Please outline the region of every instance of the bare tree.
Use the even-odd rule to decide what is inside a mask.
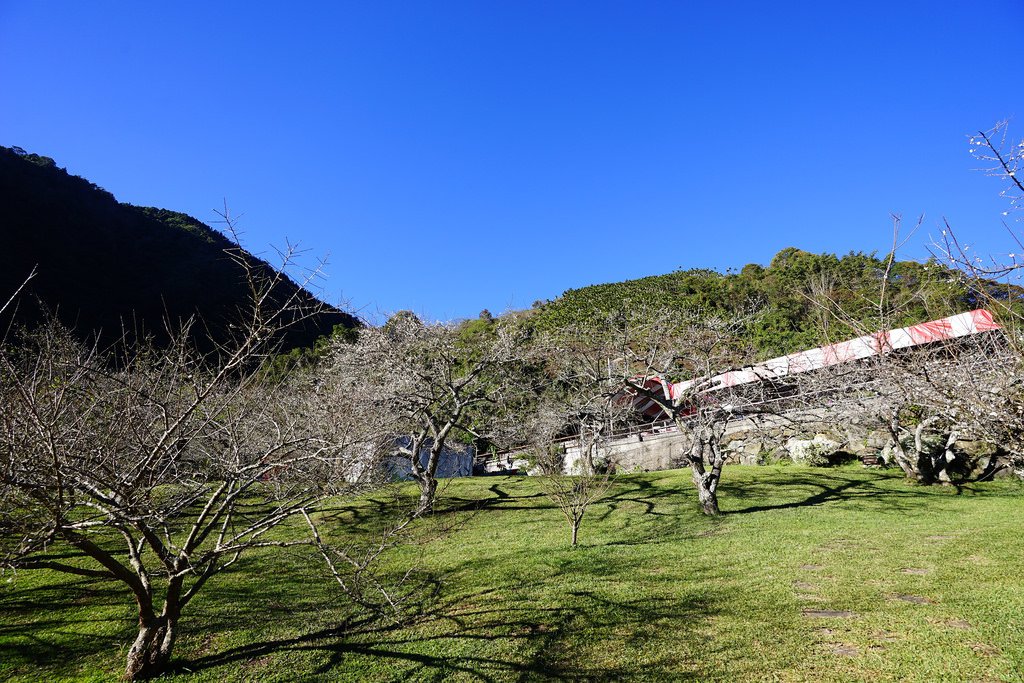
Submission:
[[[1008,122],[1003,121],[988,131],[980,131],[970,138],[972,156],[984,165],[979,170],[1004,182],[1004,188],[999,194],[1008,200],[1009,206],[1002,213],[1010,244],[1007,253],[986,256],[972,252],[970,245],[963,242],[954,229],[947,221],[939,239],[932,242],[931,251],[936,260],[959,272],[969,286],[971,293],[992,311],[1007,330],[1007,340],[1018,355],[1024,356],[1024,314],[1019,305],[1024,291],[1017,283],[1024,268],[1024,243],[1019,232],[1012,227],[1010,219],[1020,220],[1019,212],[1024,208],[1024,179],[1020,178],[1021,167],[1024,163],[1024,139],[1013,141],[1009,136]]]
[[[915,404],[924,406],[917,430],[937,428],[938,441],[927,456],[921,452],[916,435],[914,443],[919,455],[919,479],[929,483],[937,481],[948,484],[953,478],[967,473],[952,471],[963,464],[956,443],[961,440],[981,441],[997,446],[1008,464],[1020,473],[1024,468],[1024,443],[1020,428],[1024,414],[1024,376],[1021,371],[1020,359],[1008,344],[1004,332],[994,331],[972,339],[938,345],[908,373]],[[990,475],[1000,464],[993,460],[984,474]]]
[[[0,314],[3,314],[18,298],[21,293],[32,279],[36,276],[36,270],[34,267],[33,269],[22,282],[0,307]]]
[[[844,343],[858,347],[842,351],[862,358],[858,361],[824,368],[796,378],[802,394],[828,398],[836,410],[833,420],[852,413],[871,416],[888,434],[892,458],[909,479],[922,483],[950,483],[961,460],[955,447],[958,439],[987,432],[968,415],[979,414],[979,407],[990,402],[989,397],[1003,393],[992,370],[999,358],[1005,359],[999,336],[962,338],[950,328],[952,322],[924,323],[917,330],[893,330],[895,320],[906,319],[908,307],[916,303],[928,310],[945,310],[958,307],[955,299],[937,297],[923,286],[905,293],[898,301],[893,297],[891,287],[897,252],[920,227],[921,219],[907,237],[901,237],[901,216],[893,215],[892,244],[879,277],[877,297],[867,301],[873,314],[865,318],[844,307],[832,296],[817,290],[808,297],[824,319],[833,319],[860,336]],[[947,279],[957,279],[956,271],[948,271]],[[957,322],[962,326],[975,320]],[[956,287],[950,293],[963,291]]]
[[[250,277],[252,308],[240,312],[233,337],[211,354],[201,354],[188,344],[189,328],[186,324],[167,348],[134,346],[105,351],[79,343],[55,324],[4,342],[0,350],[0,550],[0,565],[12,571],[40,568],[119,582],[137,604],[138,634],[127,654],[126,679],[156,677],[167,669],[185,609],[208,581],[254,549],[314,542],[311,537],[285,541],[269,532],[294,516],[304,514],[331,492],[340,462],[351,444],[317,434],[289,383],[266,383],[256,370],[283,326],[315,313],[307,299],[280,301],[277,285],[282,274],[268,278],[256,273],[248,256],[239,251],[232,255]]]
[[[548,378],[535,410],[519,423],[525,433],[520,436],[521,442],[540,446],[539,438],[562,437],[565,443],[574,436],[580,452],[579,474],[594,475],[598,470],[598,451],[620,428],[644,418],[638,416],[630,399],[623,396],[619,368],[622,362],[619,328],[613,316],[605,325],[587,329],[573,325],[547,335],[535,343],[535,359],[543,361]]]
[[[750,401],[747,395],[716,386],[715,377],[724,370],[749,364],[753,353],[742,338],[750,317],[731,317],[701,312],[654,312],[633,312],[620,326],[618,347],[620,362],[616,365],[620,385],[640,410],[649,410],[652,405],[688,439],[690,445],[682,463],[690,468],[702,511],[708,515],[720,515],[717,492],[727,455],[721,447],[721,439],[729,422],[737,416]]]
[[[518,387],[514,367],[523,354],[521,335],[512,327],[499,319],[491,331],[482,338],[470,340],[462,337],[458,326],[441,323],[423,323],[411,314],[394,315],[383,327],[364,329],[355,344],[338,343],[335,347],[328,371],[336,376],[338,382],[384,420],[385,426],[393,438],[393,452],[408,461],[411,475],[421,489],[418,514],[431,512],[437,494],[439,466],[447,448],[458,434],[480,439],[497,424],[496,414],[503,410]]]
[[[932,387],[947,388],[945,398],[959,428],[998,444],[1005,450],[1010,464],[1020,476],[1024,476],[1024,444],[1021,440],[1020,427],[1024,418],[1024,313],[1021,304],[1024,292],[1019,283],[1024,266],[1024,240],[1011,223],[1020,220],[1020,212],[1024,207],[1024,180],[1020,175],[1024,161],[1024,140],[1010,138],[1008,122],[1002,121],[988,131],[979,131],[970,137],[970,153],[982,165],[978,170],[1004,183],[1000,195],[1009,202],[1002,214],[1004,227],[1007,231],[1009,248],[1004,254],[983,256],[962,240],[947,220],[939,239],[932,242],[931,251],[936,260],[959,274],[973,299],[993,313],[1003,332],[985,343],[984,356],[988,361],[982,372],[958,372],[959,376],[931,382]],[[957,366],[948,366],[950,372],[955,372]]]
[[[544,474],[539,477],[540,485],[545,494],[558,508],[564,516],[570,528],[570,543],[574,548],[577,544],[579,532],[584,516],[591,505],[605,497],[614,481],[609,469],[602,473],[586,473],[574,475],[552,474]]]
[[[1009,121],[1001,121],[988,131],[979,131],[970,138],[971,153],[983,166],[979,169],[987,175],[1000,179],[1005,185],[999,196],[1007,199],[1009,206],[1002,214],[1007,217],[1024,209],[1024,180],[1018,175],[1024,165],[1024,139],[1014,141],[1009,135]],[[1016,267],[1016,258],[1011,255],[1009,263],[1003,263],[1003,267]]]
[[[313,536],[316,549],[324,561],[331,576],[342,592],[357,605],[382,616],[395,623],[401,623],[406,618],[408,609],[416,597],[422,594],[422,585],[416,579],[416,567],[409,567],[398,578],[381,569],[381,560],[395,548],[410,543],[409,537],[418,516],[415,511],[407,508],[397,494],[391,508],[399,513],[392,518],[379,520],[380,528],[360,541],[349,540],[344,544],[332,543],[321,535],[320,526],[308,512],[303,512],[303,516]]]
[[[580,527],[588,507],[604,497],[611,486],[615,463],[607,459],[599,465],[596,456],[600,445],[612,437],[616,425],[632,412],[630,400],[621,400],[619,380],[602,361],[610,361],[609,347],[598,342],[599,331],[584,337],[571,333],[539,343],[537,359],[544,359],[549,374],[538,400],[528,404],[516,415],[506,436],[511,445],[529,454],[533,471],[537,472],[541,489],[564,516],[570,528],[571,545],[576,547]],[[570,444],[577,444],[581,458],[566,473],[565,448]]]
[[[878,355],[845,365],[826,368],[798,377],[802,394],[830,407],[829,418],[838,422],[854,416],[871,418],[889,437],[890,457],[908,479],[924,484],[951,483],[968,475],[966,459],[957,444],[961,440],[991,441],[995,434],[982,426],[977,415],[993,413],[1001,390],[1000,360],[1003,355],[998,336],[990,335],[965,339],[942,340],[900,351],[884,351]]]

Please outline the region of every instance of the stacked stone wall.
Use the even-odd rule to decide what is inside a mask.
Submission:
[[[721,442],[729,462],[750,465],[772,464],[784,461],[812,465],[832,465],[856,459],[875,458],[882,465],[892,464],[891,440],[886,429],[866,411],[822,408],[736,419],[728,425]],[[610,441],[598,448],[597,459],[604,462],[613,462],[619,472],[664,470],[680,467],[690,446],[689,436],[670,428],[662,431],[634,434]],[[962,453],[974,475],[991,470],[990,461],[996,457],[997,448],[993,445],[974,440],[959,440],[953,448]],[[578,472],[580,456],[578,447],[567,446],[564,461],[566,473]]]

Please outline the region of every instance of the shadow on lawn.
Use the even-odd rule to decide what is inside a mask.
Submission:
[[[294,680],[316,680],[353,671],[377,680],[433,680],[459,674],[481,681],[528,680],[577,680],[612,681],[630,677],[679,680],[696,679],[680,668],[685,665],[667,655],[650,655],[642,664],[602,647],[605,635],[614,634],[620,647],[643,649],[656,638],[663,637],[668,623],[671,638],[694,637],[714,612],[712,596],[691,602],[662,596],[614,598],[586,588],[558,592],[556,604],[511,598],[495,588],[441,598],[434,592],[427,595],[420,612],[404,625],[388,623],[375,617],[360,616],[336,626],[289,638],[267,639],[211,653],[174,658],[171,673],[186,676],[225,667],[226,678],[230,670],[265,658],[292,652],[321,653],[316,670],[294,673]],[[131,629],[123,614],[71,619],[64,613],[40,621],[37,617],[61,595],[66,602],[68,584],[30,588],[0,601],[4,616],[0,631],[0,657],[12,675],[28,675],[42,664],[49,675],[80,675],[82,662],[112,651],[129,640],[127,630],[100,636],[87,624],[116,621]],[[122,606],[125,596],[87,579],[72,583],[92,607]],[[309,604],[278,615],[296,625],[315,622],[319,607]],[[204,619],[203,632],[215,633],[239,627],[236,621]],[[259,618],[270,618],[273,611],[264,606]],[[603,565],[590,567],[595,577],[604,571]],[[228,593],[219,597],[229,602],[233,596]],[[123,663],[115,657],[115,669]]]
[[[800,475],[787,474],[784,480],[738,483],[729,482],[724,476],[720,492],[726,514],[745,514],[778,510],[819,506],[830,503],[852,503],[864,509],[882,507],[891,510],[912,507],[931,494],[927,489],[904,484],[900,489],[878,484],[891,484],[893,480],[888,477],[876,481],[865,479],[863,475],[853,476],[815,471]],[[731,509],[730,502],[747,499],[768,500],[781,498],[783,501]]]
[[[494,495],[484,498],[466,498],[445,494],[440,497],[437,511],[447,513],[472,512],[488,510],[531,510],[554,506],[546,503],[545,493],[537,491],[526,494],[512,494],[505,488],[514,488],[518,482],[514,480],[505,482],[495,482],[486,489]],[[529,502],[538,500],[542,501],[540,505]]]
[[[263,660],[273,667],[273,658],[293,653],[308,653],[319,666],[314,670],[294,675],[296,680],[320,680],[330,677],[358,676],[370,680],[441,680],[455,675],[483,681],[528,680],[576,680],[613,681],[631,678],[650,680],[702,680],[709,672],[699,670],[701,659],[680,654],[680,649],[694,649],[716,662],[729,655],[717,650],[728,646],[707,640],[710,621],[725,601],[714,590],[680,596],[674,588],[675,576],[655,574],[644,579],[635,590],[606,583],[607,577],[627,574],[631,555],[586,554],[572,550],[544,564],[550,571],[530,582],[449,594],[431,593],[421,601],[418,612],[401,625],[363,614],[342,624],[293,637],[269,639],[175,661],[176,672],[199,672],[243,666]],[[711,578],[734,579],[738,568],[715,566]],[[473,565],[473,572],[487,576],[491,568],[467,558],[461,568]]]
[[[601,499],[600,503],[609,507],[600,517],[603,518],[618,510],[624,503],[634,503],[643,508],[643,515],[665,516],[669,515],[676,516],[676,511],[658,510],[659,502],[677,503],[680,497],[692,492],[692,487],[685,482],[675,486],[666,485],[663,480],[656,486],[647,478],[620,477],[616,482],[616,486],[612,493]]]
[[[495,495],[484,498],[466,498],[448,495],[439,498],[437,513],[475,512],[489,510],[532,510],[557,509],[543,491],[519,494],[509,492],[505,488],[514,488],[518,481],[494,482],[486,489]],[[685,484],[671,487],[660,481],[656,487],[648,478],[621,477],[616,480],[613,492],[603,497],[597,505],[609,507],[604,516],[617,509],[624,503],[633,503],[643,508],[642,515],[672,515],[670,511],[657,509],[659,502],[676,502],[680,494],[685,494],[689,487]]]
[[[13,594],[0,594],[0,661],[11,668],[7,673],[31,675],[37,674],[39,664],[45,663],[49,673],[70,674],[80,660],[117,647],[124,639],[124,634],[106,632],[98,624],[129,623],[123,617],[122,608],[130,606],[123,591],[108,582],[96,579],[77,579],[58,584],[46,584],[19,589]],[[117,616],[111,616],[111,608],[118,611]]]
[[[682,599],[645,594],[616,599],[592,590],[573,590],[584,571],[596,581],[624,572],[621,556],[610,554],[592,557],[582,555],[565,563],[552,587],[541,587],[555,598],[530,601],[527,589],[519,599],[500,593],[493,589],[441,598],[432,592],[413,621],[401,626],[363,617],[294,637],[263,640],[212,653],[196,652],[191,659],[175,659],[175,670],[181,674],[235,665],[286,652],[318,652],[326,658],[319,670],[304,676],[313,681],[333,670],[342,672],[358,663],[378,679],[439,679],[459,672],[480,680],[538,679],[608,681],[627,678],[686,680],[693,662],[678,661],[679,648],[644,647],[666,637],[683,644],[700,638],[709,618],[716,615],[716,595]],[[121,591],[85,579],[66,583],[30,587],[10,596],[0,593],[0,661],[13,666],[15,674],[28,672],[33,663],[45,663],[52,674],[54,662],[68,662],[68,667],[129,641],[131,628],[123,610],[113,617],[112,606],[130,607]],[[856,473],[788,470],[745,481],[730,481],[727,469],[720,493],[728,516],[836,504],[887,510],[914,507],[942,492],[924,487],[909,486],[887,474],[871,477]],[[602,516],[624,507],[620,514],[638,513],[659,528],[693,512],[694,489],[684,477],[653,482],[647,477],[620,476],[611,494],[598,504]],[[484,499],[447,498],[439,512],[468,512],[484,510],[538,510],[552,507],[540,492],[519,490],[517,480],[492,482]],[[277,602],[264,601],[254,619],[287,620],[293,628],[309,630],[318,620],[319,608],[309,596],[284,593]],[[203,629],[214,634],[237,626],[237,611],[211,609]],[[383,499],[362,508],[340,505],[337,511],[367,521],[388,510]],[[252,588],[242,584],[217,590],[218,601],[228,605],[242,604]],[[602,651],[601,641],[610,634],[616,647],[635,647],[648,658],[641,663],[620,653]],[[89,624],[115,620],[127,626],[98,637]],[[606,545],[649,542],[656,529],[643,528],[634,539]],[[714,643],[701,642],[700,650],[711,662]],[[68,601],[68,586],[76,591]]]
[[[730,480],[727,468],[720,489],[725,514],[743,514],[815,506],[838,502],[851,502],[863,507],[884,507],[888,509],[912,507],[939,489],[912,485],[888,475],[880,475],[877,479],[865,478],[863,473],[848,475],[838,472],[809,471],[805,473],[786,472],[784,476],[772,476],[752,482],[738,482]],[[680,505],[686,506],[694,495],[693,485],[686,479],[652,481],[648,478],[624,476],[618,478],[612,491],[595,505],[596,519],[604,519],[630,504],[645,516],[677,518],[680,513]],[[445,497],[437,509],[438,513],[475,512],[489,510],[538,510],[555,508],[543,492],[511,493],[505,488],[515,488],[516,482],[494,482],[488,489],[494,495],[484,498]],[[752,499],[771,502],[733,509],[730,502]],[[968,486],[957,486],[957,493],[973,490]]]
[[[517,479],[493,482],[487,489],[492,495],[483,498],[454,496],[443,486],[438,493],[435,514],[464,513],[473,513],[490,510],[531,510],[554,506],[548,503],[543,492],[516,494],[505,489],[515,489]],[[355,503],[338,504],[324,510],[325,518],[333,519],[345,517],[348,528],[359,531],[379,526],[381,520],[394,519],[408,513],[418,501],[418,491],[414,493],[396,494],[389,497],[368,496]],[[453,479],[446,479],[447,484]]]
[[[438,602],[405,626],[385,624],[366,618],[296,637],[253,643],[203,657],[175,661],[175,672],[197,672],[222,666],[239,665],[260,658],[288,652],[319,652],[328,656],[318,668],[295,680],[318,680],[330,673],[345,673],[353,656],[373,659],[363,663],[375,680],[439,680],[460,672],[480,681],[528,680],[573,680],[612,681],[639,676],[648,679],[694,680],[698,677],[679,670],[679,662],[671,658],[648,660],[641,665],[602,647],[602,634],[629,632],[623,644],[643,647],[669,619],[673,624],[673,638],[691,637],[713,611],[706,602],[687,604],[665,598],[614,600],[590,590],[569,591],[564,599],[573,607],[547,607],[527,603],[517,606],[483,607],[478,604],[504,600],[492,589]],[[493,655],[484,643],[501,640],[501,652],[511,643],[513,652],[531,653],[515,659]],[[476,648],[480,654],[452,654]],[[588,648],[593,648],[593,656],[580,656]],[[479,649],[465,643],[481,642]]]

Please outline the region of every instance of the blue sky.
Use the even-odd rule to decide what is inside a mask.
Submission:
[[[725,268],[765,262],[787,245],[814,251],[886,250],[890,238],[890,212],[902,213],[909,224],[925,213],[925,225],[903,254],[919,258],[944,217],[983,254],[1009,251],[997,181],[974,171],[966,136],[1009,117],[1014,138],[1024,137],[1024,102],[1017,45],[1024,32],[1024,4],[1018,0],[955,2],[424,2],[224,3],[0,2],[0,143],[44,154],[131,203],[176,209],[210,223],[224,200],[241,216],[245,246],[261,254],[289,240],[331,260],[322,294],[334,304],[343,299],[366,315],[408,308],[438,320],[525,307],[571,288],[695,267]]]

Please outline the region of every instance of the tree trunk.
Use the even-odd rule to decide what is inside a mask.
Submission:
[[[603,424],[592,429],[586,439],[581,439],[583,446],[584,461],[585,465],[581,474],[590,476],[597,473],[594,459],[605,428]]]
[[[691,464],[692,478],[697,490],[699,502],[703,513],[709,516],[716,516],[720,515],[720,511],[717,498],[717,481],[713,473],[705,473],[702,465],[698,467]]]
[[[438,485],[436,473],[444,450],[445,439],[443,435],[435,435],[430,446],[426,467],[413,472],[421,487],[420,501],[417,510],[418,515],[428,514],[432,512],[436,496]],[[417,464],[419,456],[418,451],[415,457]],[[448,429],[446,427],[442,432],[447,433]]]
[[[595,472],[594,457],[594,452],[596,445],[596,441],[588,441],[584,450],[584,465],[581,474],[586,475],[593,475]]]
[[[423,477],[418,479],[421,490],[419,502],[417,509],[417,515],[431,514],[436,495],[438,484],[437,479],[427,472]]]
[[[573,547],[577,546],[578,534],[579,529],[581,524],[582,518],[579,518],[572,523],[571,538],[571,546]]]
[[[919,471],[916,463],[911,462],[902,443],[899,424],[898,412],[893,414],[889,420],[883,420],[883,423],[889,431],[892,447],[893,456],[897,464],[904,472],[906,479],[919,479]]]
[[[720,512],[717,499],[717,474],[721,470],[713,469],[710,473],[706,471],[703,457],[704,449],[704,444],[700,443],[691,453],[689,461],[693,481],[698,494],[698,498],[703,514],[711,516],[718,516]]]
[[[125,680],[134,681],[153,678],[164,673],[170,660],[177,633],[177,624],[175,620],[163,616],[150,619],[140,618],[138,635],[127,656],[127,664],[124,676]]]
[[[956,456],[953,449],[958,437],[958,433],[954,430],[948,436],[943,452],[938,456],[939,462],[935,469],[937,472],[937,479],[944,485],[952,485],[952,478],[949,469],[956,461]]]
[[[724,464],[724,459],[716,445],[717,436],[713,428],[709,434],[695,434],[689,457],[689,464],[691,468],[692,479],[697,490],[699,503],[704,514],[710,516],[716,516],[720,515],[717,497],[717,487]],[[708,472],[705,466],[705,451],[710,451],[712,459],[712,470]]]
[[[914,434],[915,459],[917,479],[920,483],[929,484],[933,484],[935,478],[934,464],[929,453],[927,455],[923,437],[925,430],[935,419],[928,419],[920,422],[915,429]]]

